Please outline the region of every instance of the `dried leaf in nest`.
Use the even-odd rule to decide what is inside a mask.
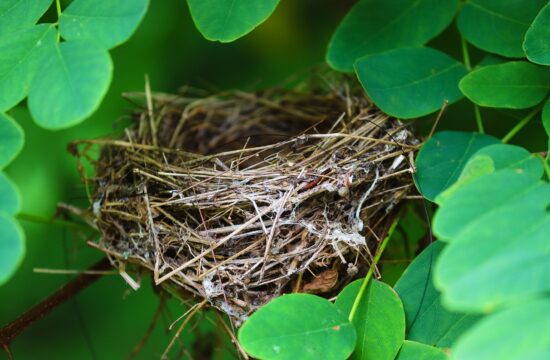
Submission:
[[[135,113],[135,122],[120,138],[80,141],[77,145],[79,159],[92,159],[90,149],[95,145],[101,145],[101,155],[94,162],[96,173],[93,178],[83,180],[94,185],[91,194],[92,208],[101,237],[94,246],[109,254],[116,264],[133,263],[152,271],[156,284],[169,284],[188,294],[206,299],[212,305],[240,321],[275,296],[291,291],[299,278],[302,284],[301,290],[331,296],[354,278],[365,273],[379,240],[397,205],[412,187],[410,161],[419,143],[402,123],[385,115],[372,106],[359,89],[342,82],[327,89],[289,90],[276,89],[254,93],[232,92],[203,97],[159,94],[146,98],[147,106]]]
[[[334,289],[337,283],[338,279],[338,269],[330,269],[324,271],[317,276],[311,281],[303,286],[302,291],[308,293],[316,294],[321,293],[325,293],[329,292]]]

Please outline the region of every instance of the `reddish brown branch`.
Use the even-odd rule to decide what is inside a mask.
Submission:
[[[10,343],[26,329],[30,325],[42,318],[54,309],[86,288],[100,278],[102,274],[88,274],[82,273],[66,284],[42,301],[30,309],[22,315],[10,323],[0,329],[0,345],[4,350],[8,351]],[[96,271],[110,269],[111,266],[107,258],[104,258],[88,269]]]

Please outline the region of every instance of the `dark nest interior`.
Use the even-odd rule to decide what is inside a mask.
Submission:
[[[199,97],[188,92],[177,95],[153,94],[133,95],[134,100],[140,98],[143,104],[133,115],[134,122],[120,137],[79,141],[75,144],[80,162],[86,159],[94,164],[95,175],[83,179],[90,188],[91,212],[102,237],[91,245],[106,253],[123,275],[128,263],[152,271],[155,283],[169,286],[188,296],[194,296],[227,314],[238,323],[272,298],[287,292],[308,292],[330,297],[352,280],[366,273],[378,245],[395,213],[398,203],[412,190],[411,159],[419,144],[407,126],[375,108],[356,84],[342,80],[329,84],[252,92],[235,91]],[[100,155],[94,159],[92,149],[100,146]]]

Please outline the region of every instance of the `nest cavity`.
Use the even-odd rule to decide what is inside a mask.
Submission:
[[[295,291],[321,294],[330,297],[352,280],[366,272],[378,245],[396,211],[396,206],[412,188],[410,160],[419,143],[403,123],[384,114],[372,105],[359,88],[344,83],[323,89],[277,89],[253,93],[236,91],[202,97],[187,93],[177,95],[155,94],[142,95],[143,105],[133,115],[133,124],[118,138],[78,141],[79,158],[93,159],[89,152],[96,144],[101,147],[100,157],[94,160],[95,176],[84,180],[93,186],[90,194],[95,223],[101,234],[100,240],[92,244],[107,254],[123,273],[125,264],[132,263],[152,271],[155,282],[204,299],[233,318],[241,320],[275,296]]]

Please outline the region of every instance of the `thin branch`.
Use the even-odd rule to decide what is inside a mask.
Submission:
[[[0,344],[4,349],[9,348],[9,344],[18,336],[30,325],[39,320],[63,303],[70,299],[102,277],[101,273],[91,275],[85,274],[81,274],[66,284],[42,301],[13,321],[0,329]],[[91,271],[102,271],[112,268],[107,258],[103,258],[89,269]]]

